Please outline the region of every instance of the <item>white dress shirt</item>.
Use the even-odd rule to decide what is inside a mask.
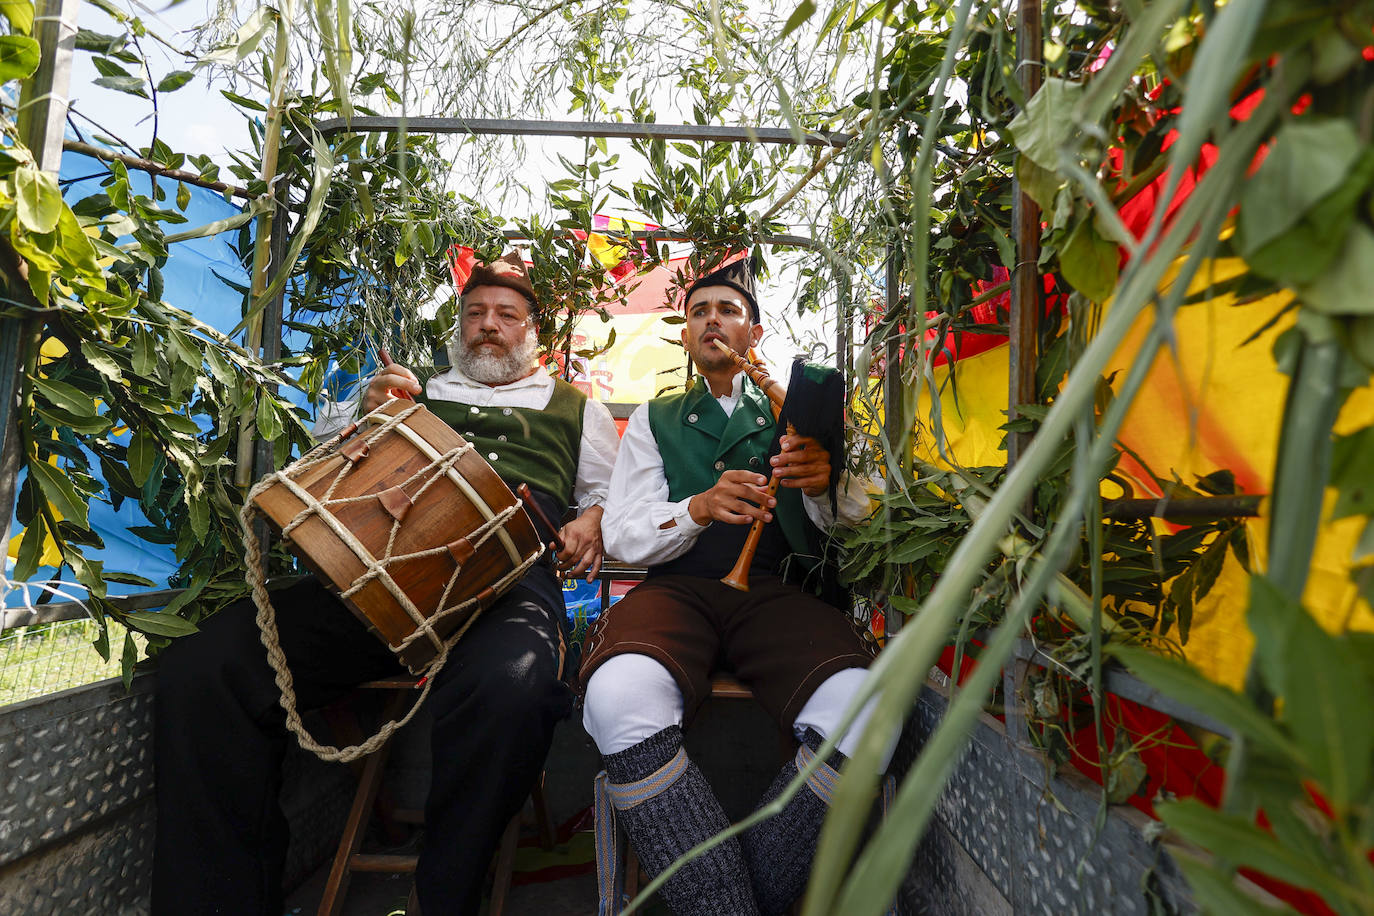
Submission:
[[[589,399],[583,413],[582,434],[573,496],[579,511],[606,503],[609,483],[619,447],[619,439],[614,421],[604,404]],[[541,410],[547,406],[554,390],[554,379],[541,369],[519,380],[503,385],[492,386],[472,380],[455,367],[437,374],[426,383],[426,397],[484,407],[514,407]],[[334,435],[355,417],[360,399],[321,405],[313,432],[316,439],[321,441]],[[357,390],[366,392],[364,381]]]
[[[686,553],[708,526],[698,525],[688,513],[689,498],[670,503],[670,490],[661,456],[649,422],[647,404],[634,410],[621,441],[619,456],[612,475],[602,526],[606,554],[628,564],[651,566],[663,564]],[[846,472],[842,475],[837,496],[838,522],[854,525],[869,513],[869,495],[862,481]],[[831,512],[829,492],[813,497],[802,494],[807,517],[824,531],[836,521]],[[731,392],[716,399],[729,418],[740,401],[744,374],[736,374]]]

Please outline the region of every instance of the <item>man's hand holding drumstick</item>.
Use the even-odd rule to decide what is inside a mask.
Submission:
[[[363,413],[369,413],[393,397],[398,397],[413,400],[413,396],[421,393],[421,387],[418,379],[411,370],[393,361],[386,348],[379,348],[378,354],[383,368],[369,383],[363,402]]]

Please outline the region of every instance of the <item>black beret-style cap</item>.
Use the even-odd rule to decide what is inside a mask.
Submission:
[[[686,291],[684,302],[699,288],[713,286],[725,286],[733,288],[744,295],[750,306],[753,324],[761,324],[761,315],[755,292],[754,269],[754,261],[752,257],[746,257],[740,260],[734,261],[696,279]]]

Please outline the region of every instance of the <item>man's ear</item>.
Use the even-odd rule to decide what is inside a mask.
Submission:
[[[688,333],[686,325],[684,324],[680,332],[680,339],[685,350],[688,346]]]
[[[751,346],[757,346],[764,334],[764,327],[760,324],[756,324],[751,327],[750,336]]]

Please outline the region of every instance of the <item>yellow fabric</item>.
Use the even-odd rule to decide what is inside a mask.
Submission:
[[[662,311],[645,313],[615,314],[608,323],[593,315],[580,317],[573,340],[574,350],[604,346],[613,330],[616,336],[612,349],[590,360],[575,356],[571,381],[595,400],[625,403],[642,403],[656,397],[660,389],[673,384],[682,385],[683,373],[659,375],[661,370],[684,366],[685,358],[681,345],[663,340],[676,331],[676,327],[664,323]]]
[[[1269,493],[1288,378],[1279,372],[1272,355],[1274,339],[1296,319],[1290,312],[1248,345],[1242,343],[1277,314],[1290,299],[1286,293],[1238,307],[1231,295],[1221,295],[1181,309],[1175,320],[1175,345],[1158,355],[1119,438],[1163,478],[1175,475],[1186,484],[1219,469],[1231,469],[1244,493]],[[956,363],[952,390],[947,367],[936,369],[948,455],[962,467],[1001,465],[1006,455],[998,449],[1008,390],[1007,346]],[[1240,686],[1253,644],[1244,617],[1248,591],[1247,576],[1230,557],[1212,592],[1196,606],[1186,655],[1193,664],[1217,682]],[[1358,595],[1350,579],[1351,556],[1366,519],[1352,518],[1322,525],[1303,604],[1328,631],[1374,630],[1374,612]],[[1335,432],[1345,434],[1374,422],[1374,388],[1367,386],[1351,394],[1339,416]],[[1151,310],[1140,317],[1106,370],[1122,379],[1155,317]],[[1191,293],[1199,293],[1245,269],[1242,261],[1217,261],[1195,279]],[[1263,569],[1268,528],[1266,517],[1248,521],[1253,561]],[[1136,484],[1137,495],[1153,494],[1147,475],[1128,457],[1119,469]],[[923,459],[942,465],[929,431],[918,430],[916,450]],[[929,417],[930,400],[927,392],[920,403],[921,418]],[[1104,487],[1104,495],[1118,495],[1116,487]],[[1336,495],[1327,491],[1328,511]]]

